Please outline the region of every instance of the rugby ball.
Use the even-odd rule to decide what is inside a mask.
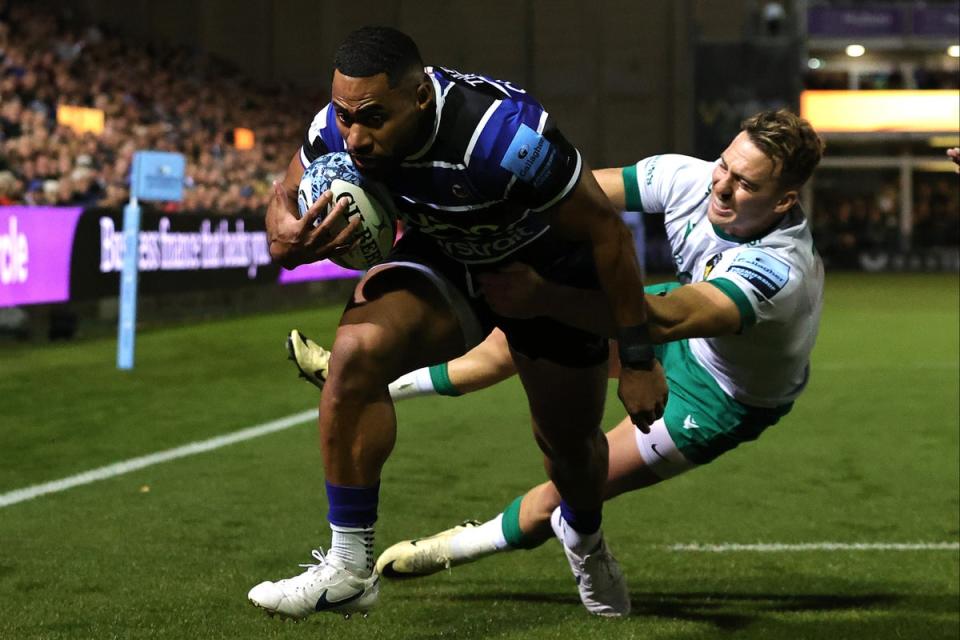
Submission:
[[[362,178],[346,152],[337,152],[320,156],[305,169],[298,188],[298,213],[301,218],[318,198],[329,189],[333,192],[332,204],[346,198],[348,205],[348,211],[335,233],[347,225],[350,220],[359,216],[361,222],[357,233],[360,239],[358,245],[350,251],[330,258],[332,262],[348,269],[364,270],[382,261],[391,250],[395,238],[396,217],[390,204],[389,195],[382,187]],[[322,221],[331,209],[332,205],[317,218],[317,224]]]

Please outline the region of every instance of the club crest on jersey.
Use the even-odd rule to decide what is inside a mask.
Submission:
[[[703,280],[706,280],[714,268],[720,261],[722,258],[722,252],[715,255],[708,260],[705,266],[703,276]]]

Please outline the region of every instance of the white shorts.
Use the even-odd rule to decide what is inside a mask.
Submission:
[[[665,480],[685,472],[698,466],[687,459],[679,450],[671,437],[662,417],[651,425],[649,434],[644,434],[639,428],[635,428],[635,434],[637,447],[646,467],[661,479]]]

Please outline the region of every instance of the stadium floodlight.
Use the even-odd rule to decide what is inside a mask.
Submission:
[[[863,56],[866,51],[865,46],[858,44],[851,44],[846,47],[845,52],[847,56],[855,58]]]
[[[960,45],[950,45],[947,49],[947,54],[951,57],[956,58],[960,58]]]
[[[808,58],[807,64],[808,68],[812,70],[817,70],[819,69],[824,65],[821,59],[814,57]]]
[[[956,131],[956,124],[960,119],[960,105],[956,90],[870,90],[866,91],[820,90],[804,90],[800,97],[800,115],[810,121],[817,131],[824,133],[902,133],[906,132],[929,133]]]

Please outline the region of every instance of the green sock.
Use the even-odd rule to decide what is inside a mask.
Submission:
[[[523,496],[519,496],[504,510],[501,525],[503,534],[507,543],[511,548],[518,549],[532,549],[541,545],[546,540],[534,540],[524,534],[520,527],[520,507],[522,502]]]
[[[441,395],[456,397],[462,394],[452,383],[449,377],[448,370],[448,364],[445,362],[441,364],[429,367],[430,378],[436,392]]]

